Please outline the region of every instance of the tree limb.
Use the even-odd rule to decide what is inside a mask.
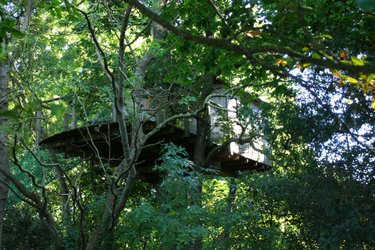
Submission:
[[[355,65],[351,65],[340,62],[327,59],[317,59],[296,52],[290,49],[276,46],[256,46],[255,48],[251,48],[236,44],[228,40],[219,39],[206,37],[201,35],[196,35],[187,30],[175,26],[167,20],[149,9],[137,0],[124,0],[127,2],[135,6],[140,12],[148,17],[152,20],[158,23],[166,29],[178,36],[182,37],[182,38],[202,44],[216,47],[224,49],[240,55],[244,55],[248,60],[252,61],[254,54],[261,53],[278,53],[290,56],[302,60],[300,61],[311,63],[319,66],[341,70],[345,70],[353,74],[357,74],[358,72],[369,73],[375,73],[375,66],[371,64],[361,66]]]

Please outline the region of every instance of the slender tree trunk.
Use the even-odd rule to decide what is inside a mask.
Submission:
[[[3,62],[0,62],[0,110],[8,110],[8,95],[9,91],[8,89],[9,69],[9,65],[7,61]],[[5,208],[8,192],[8,186],[9,181],[7,177],[0,171],[0,249],[2,249],[2,233],[4,218]],[[9,161],[7,148],[8,140],[6,132],[0,128],[0,164],[2,169],[9,170]],[[7,126],[7,119],[4,117],[0,117],[0,126]]]
[[[64,118],[63,129],[65,130],[69,130],[69,121],[70,115],[67,113],[64,114]]]
[[[41,108],[43,108],[39,106],[38,109],[35,114],[35,131],[36,135],[35,142],[35,149],[39,149],[39,143],[42,137],[42,132],[43,134],[42,127],[42,122],[41,124],[42,116],[42,112]]]
[[[107,248],[113,248],[113,241],[111,245],[110,241],[113,235],[113,230],[118,219],[115,213],[116,207],[118,203],[117,199],[121,193],[116,183],[122,176],[127,169],[128,171],[128,177],[133,177],[129,174],[136,171],[133,164],[133,160],[130,149],[130,145],[126,123],[123,112],[125,108],[123,100],[124,77],[123,73],[124,65],[124,53],[125,49],[124,42],[128,19],[130,14],[131,8],[128,9],[124,17],[120,35],[120,40],[118,58],[119,56],[119,73],[117,79],[113,72],[109,70],[106,66],[105,56],[98,43],[95,36],[94,31],[86,13],[85,16],[88,23],[90,32],[94,41],[98,57],[102,62],[103,69],[111,80],[114,94],[114,99],[113,108],[114,106],[113,120],[115,117],[119,125],[124,156],[124,160],[116,168],[115,172],[112,177],[112,181],[109,185],[107,193],[106,201],[103,212],[94,232],[90,238],[89,242],[86,249],[89,250],[98,249],[102,244]],[[122,192],[128,194],[132,186],[132,182],[135,177],[133,178],[128,178],[124,188]],[[121,199],[126,203],[122,205],[126,206],[127,196],[126,199]]]
[[[74,236],[75,236],[74,229],[72,222],[71,209],[70,211],[69,203],[70,191],[68,187],[64,171],[61,167],[55,153],[51,150],[49,150],[49,154],[51,161],[55,164],[54,167],[54,171],[56,175],[58,181],[59,187],[60,197],[61,203],[62,209],[61,207],[62,213],[63,223],[66,233],[67,240],[71,241],[75,241],[76,240]]]
[[[231,214],[233,210],[235,205],[235,201],[237,188],[236,182],[234,178],[231,178],[230,180],[227,201],[228,214]],[[223,242],[224,240],[223,249],[227,250],[230,249],[230,241],[231,225],[227,224],[225,225],[224,226],[224,230],[222,236]]]
[[[112,105],[112,122],[116,122],[117,120],[116,111],[116,107],[114,103]]]
[[[21,27],[20,28],[21,31],[24,32],[27,30],[30,24],[30,21],[33,9],[34,9],[34,0],[29,0],[27,3],[25,16]]]
[[[72,129],[78,128],[77,127],[77,113],[75,107],[76,101],[76,97],[75,94],[73,99],[72,106],[72,116],[71,114],[72,119],[72,123],[71,125]]]
[[[123,92],[125,80],[124,69],[125,62],[124,58],[125,46],[125,35],[132,7],[129,6],[123,18],[120,36],[118,59],[119,57],[118,71],[116,76],[106,68],[104,60],[102,65],[105,71],[111,80],[115,97],[114,104],[114,110],[112,118],[118,121],[124,155],[124,161],[117,167],[113,176],[114,182],[110,184],[105,206],[102,216],[93,235],[90,239],[87,249],[97,249],[102,242],[108,248],[112,248],[114,243],[106,245],[113,235],[113,231],[116,225],[120,213],[125,207],[129,198],[137,173],[134,163],[136,162],[140,153],[139,151],[144,145],[144,136],[142,126],[142,115],[136,114],[134,123],[130,132],[132,135],[130,142],[128,135],[128,129],[126,125],[125,117],[126,107],[123,100]],[[134,85],[134,90],[133,94],[135,102],[136,113],[139,113],[138,108],[142,101],[143,96],[137,94],[143,92],[143,83],[147,68],[155,56],[149,50],[138,63],[135,73],[138,79]],[[159,25],[154,22],[152,25],[153,39],[163,39],[167,32]],[[104,59],[104,54],[98,46],[92,27],[90,31],[94,41],[99,57]],[[125,186],[120,191],[115,182],[124,175],[126,176]]]

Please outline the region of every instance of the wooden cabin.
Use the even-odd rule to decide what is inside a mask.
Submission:
[[[239,112],[240,100],[236,97],[214,97],[210,99],[209,112],[211,123],[211,131],[210,140],[214,143],[219,143],[222,137],[231,132],[235,136],[239,136],[243,131],[242,127],[238,124],[242,123],[239,118]],[[270,152],[270,148],[266,140],[258,135],[253,139],[251,143],[247,143],[241,144],[233,142],[229,144],[228,153],[231,155],[238,155],[240,156],[268,166],[272,166],[272,161],[265,155]],[[230,131],[220,127],[220,118],[228,118],[231,122]],[[252,103],[251,107],[254,115],[260,115],[259,101]],[[247,129],[255,129],[251,127],[247,127]],[[193,134],[194,132],[194,126],[192,126]]]
[[[51,136],[41,141],[40,144],[43,148],[51,150],[57,153],[64,153],[66,157],[71,157],[78,156],[96,163],[100,161],[105,164],[114,165],[118,164],[123,158],[120,134],[117,121],[99,124],[91,125],[65,131]],[[153,182],[159,178],[159,174],[153,170],[161,155],[161,144],[171,142],[185,148],[191,158],[193,159],[194,147],[197,131],[196,121],[193,119],[185,119],[172,124],[168,124],[164,127],[150,139],[142,150],[138,161],[136,164],[138,173],[140,178],[146,181]],[[221,176],[233,176],[239,171],[255,170],[260,171],[269,168],[272,164],[265,154],[269,149],[266,140],[262,138],[256,138],[250,143],[240,144],[233,142],[219,152],[212,162],[211,168],[217,169]],[[237,97],[215,96],[210,99],[209,104],[208,111],[210,118],[211,131],[208,140],[208,151],[220,144],[223,137],[230,133],[234,136],[239,136],[242,131],[241,126],[237,124],[239,121],[238,109],[239,101]],[[143,124],[143,130],[145,134],[153,129],[169,115],[165,113],[155,114],[148,111],[148,117]],[[149,99],[145,99],[144,104],[146,110],[155,110],[155,104]],[[221,123],[226,119],[231,121],[229,126],[223,127]],[[252,104],[254,112],[259,112],[258,103]]]

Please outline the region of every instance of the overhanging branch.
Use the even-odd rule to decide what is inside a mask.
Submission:
[[[261,53],[274,53],[282,55],[287,55],[305,62],[324,67],[347,71],[356,75],[358,72],[367,73],[375,73],[375,67],[373,64],[361,65],[352,65],[328,59],[318,59],[310,57],[287,48],[275,46],[261,46],[261,45],[251,48],[241,45],[236,44],[229,40],[217,39],[194,34],[187,30],[175,26],[169,21],[149,9],[137,0],[125,0],[125,2],[134,5],[140,12],[159,24],[174,34],[187,40],[196,42],[205,45],[221,48],[246,57],[249,60],[253,61],[254,54]]]

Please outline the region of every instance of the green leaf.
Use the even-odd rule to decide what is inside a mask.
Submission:
[[[375,74],[371,74],[368,76],[366,81],[369,82],[370,82],[375,79]]]
[[[333,39],[333,37],[331,35],[327,34],[319,34],[318,37],[321,38]]]
[[[346,79],[347,81],[354,84],[358,83],[358,81],[354,78],[348,76]]]
[[[24,36],[24,33],[17,29],[13,28],[12,28],[8,30],[14,37],[20,38]]]
[[[351,59],[353,61],[354,65],[363,66],[365,64],[364,60],[360,59],[359,59],[356,57],[352,56]]]
[[[321,56],[317,53],[313,53],[312,56],[312,58],[317,59],[321,59]]]
[[[0,124],[0,131],[4,131],[5,132],[9,135],[15,135],[19,133],[20,132],[18,132],[12,128],[7,126],[1,126]]]
[[[15,110],[11,110],[5,109],[7,110],[0,110],[0,117],[5,117],[9,119],[13,119],[12,118],[14,119],[19,118],[19,112]]]
[[[61,115],[65,112],[65,108],[64,105],[60,104],[51,104],[50,107],[50,109],[52,113],[52,115],[57,116]]]

